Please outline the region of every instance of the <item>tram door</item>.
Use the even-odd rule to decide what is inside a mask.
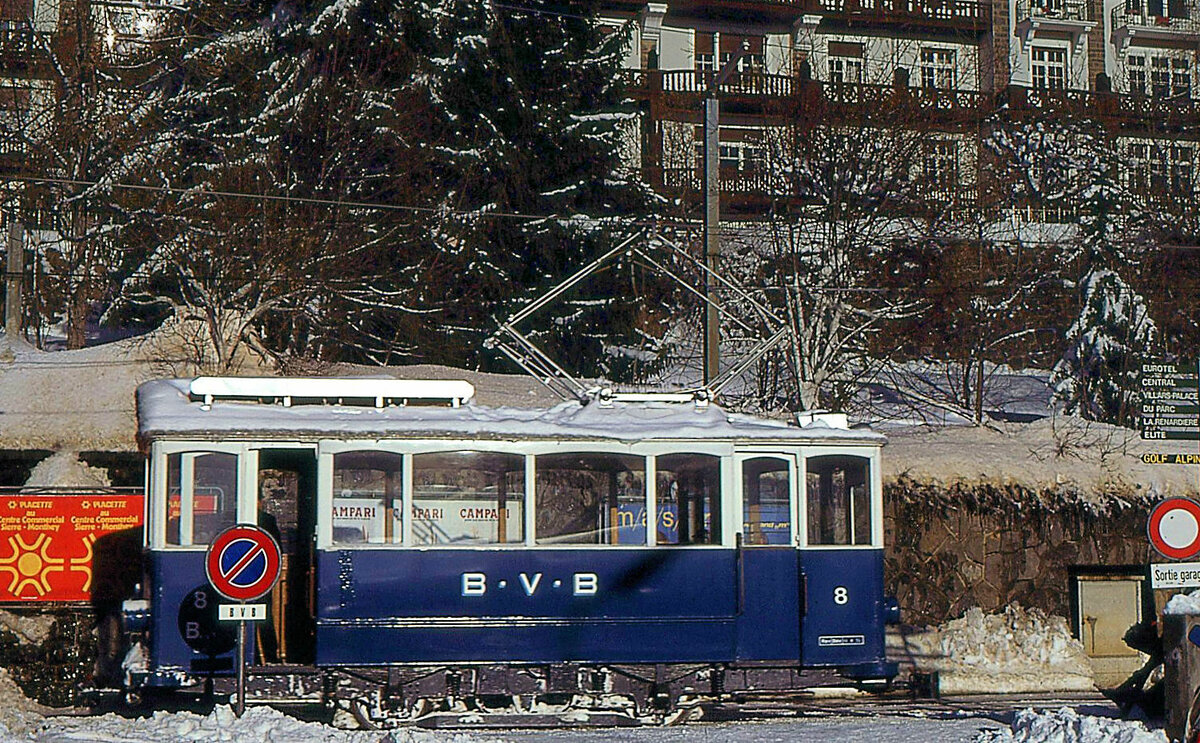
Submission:
[[[259,525],[273,533],[280,545],[282,556],[280,579],[269,597],[269,621],[257,624],[257,662],[265,664],[312,664],[315,658],[314,637],[315,584],[312,573],[316,510],[317,461],[315,451],[307,449],[263,449],[259,451],[258,502]]]
[[[738,638],[738,659],[800,661],[800,565],[795,543],[793,521],[797,475],[797,458],[778,453],[746,454],[737,456],[740,471],[742,504],[742,531],[740,535],[738,588],[740,612]]]

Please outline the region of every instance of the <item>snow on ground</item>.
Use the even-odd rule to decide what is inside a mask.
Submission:
[[[1029,709],[1017,713],[1016,718],[1008,730],[982,732],[975,739],[976,743],[1167,743],[1167,738],[1161,730],[1148,731],[1143,723],[1082,715],[1068,707],[1052,712],[1037,713]]]
[[[969,609],[963,616],[935,628],[889,636],[889,656],[911,664],[917,671],[938,673],[940,690],[942,694],[1003,693],[1021,693],[1063,691],[1089,691],[1095,689],[1093,672],[1082,644],[1072,636],[1064,618],[1010,604],[999,614],[987,615],[977,608]]]
[[[41,713],[45,710],[39,705],[26,697],[9,675],[6,669],[0,668],[0,740],[4,743],[11,740],[26,740],[38,729],[43,720]]]
[[[389,733],[339,730],[319,723],[301,721],[268,707],[252,707],[239,719],[229,706],[222,706],[205,716],[189,712],[156,712],[147,718],[129,719],[111,713],[99,717],[47,718],[43,728],[33,738],[41,743],[93,742],[152,743],[175,741],[187,741],[191,743],[379,743],[385,740],[401,743],[419,743],[445,740],[447,736],[437,736],[421,731],[402,730]]]
[[[1170,615],[1200,615],[1200,590],[1188,592],[1173,595],[1163,609],[1163,613]]]
[[[72,451],[59,451],[40,462],[34,467],[25,483],[25,487],[106,487],[111,485],[106,470],[99,468],[94,468],[79,460],[77,453]]]
[[[268,707],[251,707],[239,719],[228,706],[217,707],[208,716],[185,712],[158,711],[145,718],[127,718],[111,713],[100,716],[43,716],[34,711],[9,706],[9,697],[0,693],[0,743],[329,743],[476,743],[476,737],[460,733],[437,733],[416,729],[400,729],[386,732],[337,729],[317,722],[305,722]]]
[[[1174,441],[1143,441],[1136,431],[1059,415],[1028,423],[1000,423],[985,427],[964,426],[940,428],[912,427],[885,430],[889,443],[883,454],[883,473],[886,480],[903,474],[918,480],[1013,483],[1035,488],[1060,488],[1098,499],[1106,495],[1160,497],[1198,493],[1195,466],[1142,463],[1141,456],[1148,453],[1193,454],[1200,452],[1198,442]]]

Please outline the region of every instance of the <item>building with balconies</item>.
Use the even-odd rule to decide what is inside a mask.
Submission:
[[[981,168],[988,168],[981,140],[1000,118],[1090,119],[1102,123],[1114,136],[1132,171],[1124,177],[1142,188],[1173,184],[1194,192],[1191,180],[1200,133],[1200,113],[1194,91],[1200,35],[1200,13],[1194,0],[733,0],[638,4],[615,0],[607,15],[612,22],[635,21],[634,38],[627,59],[633,91],[643,110],[640,165],[654,186],[696,202],[700,197],[701,109],[710,84],[724,63],[740,54],[736,70],[716,92],[721,102],[720,140],[722,208],[751,217],[759,209],[800,198],[769,173],[774,145],[790,128],[818,126],[915,126],[926,132],[928,157],[925,176],[939,194],[975,194]]]

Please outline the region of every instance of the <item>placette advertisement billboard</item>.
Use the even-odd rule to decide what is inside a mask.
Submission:
[[[21,494],[0,495],[0,602],[83,602],[92,599],[94,550],[97,541],[110,534],[140,527],[143,513],[143,496],[130,494]]]

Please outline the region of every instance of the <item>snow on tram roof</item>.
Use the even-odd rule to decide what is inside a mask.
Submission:
[[[546,408],[485,407],[472,404],[436,406],[393,405],[382,407],[329,404],[305,405],[257,404],[196,396],[189,379],[172,379],[144,382],[137,390],[138,432],[141,437],[210,438],[215,435],[228,435],[240,438],[292,436],[302,434],[352,438],[410,438],[417,436],[448,438],[589,439],[627,441],[654,439],[695,439],[722,440],[745,439],[836,442],[879,445],[886,441],[882,435],[863,429],[838,428],[818,422],[801,427],[784,422],[727,412],[719,407],[663,402],[615,402],[608,406],[570,401]]]

